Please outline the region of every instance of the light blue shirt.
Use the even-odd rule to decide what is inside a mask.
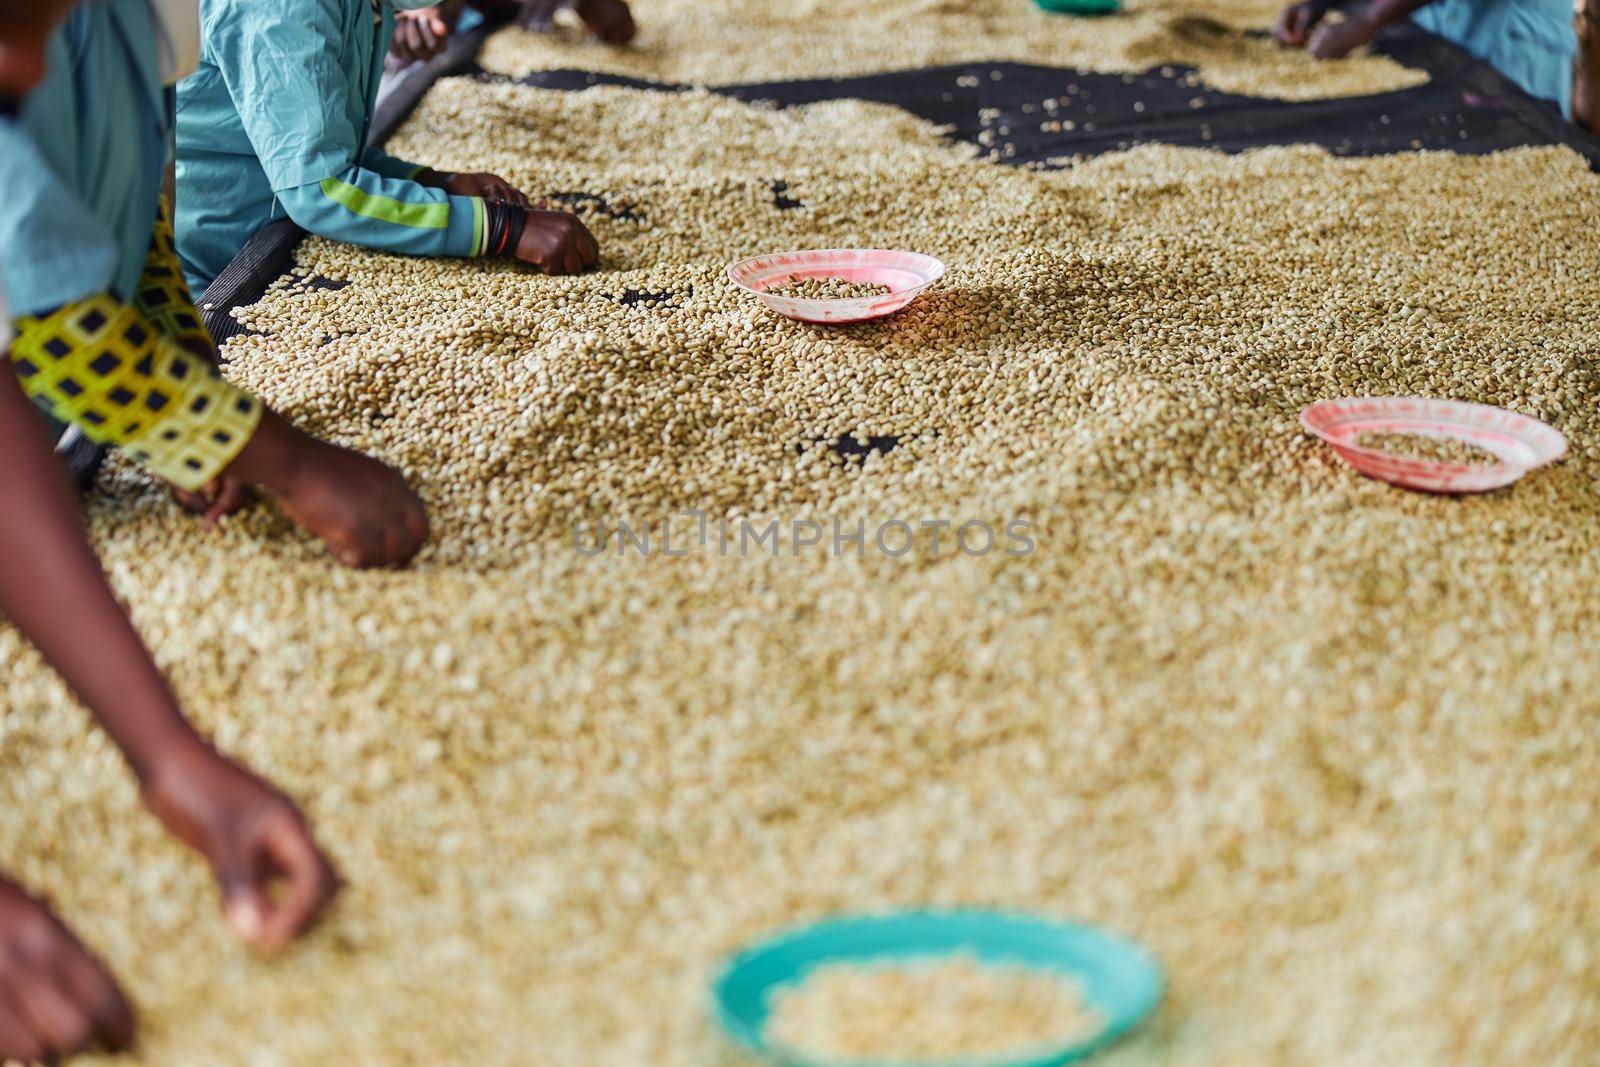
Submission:
[[[192,288],[199,292],[229,263],[256,230],[285,216],[312,233],[353,244],[416,255],[475,256],[483,239],[484,209],[481,199],[449,195],[410,180],[421,169],[365,146],[395,19],[388,0],[375,13],[369,0],[202,0],[202,49],[200,70],[178,87],[176,232],[179,252]]]
[[[1531,96],[1557,103],[1564,117],[1571,118],[1574,66],[1577,47],[1572,0],[1436,0],[1413,14],[1411,19],[1420,27],[1457,44],[1496,67]]]
[[[142,273],[157,211],[171,133],[171,93],[161,85],[155,24],[147,0],[108,0],[78,5],[48,43],[46,79],[22,100],[17,118],[0,121],[0,279],[11,316],[38,315],[104,291],[129,300]]]

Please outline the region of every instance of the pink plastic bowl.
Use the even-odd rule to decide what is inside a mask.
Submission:
[[[933,257],[916,253],[887,250],[830,249],[782,252],[748,258],[728,267],[728,276],[735,285],[758,296],[771,310],[790,318],[813,323],[840,324],[878,318],[899,311],[945,273],[945,264]],[[848,281],[889,286],[890,293],[880,296],[832,299],[809,299],[781,296],[769,291],[787,284],[792,277],[811,278],[839,277]]]
[[[1567,452],[1567,441],[1559,431],[1540,420],[1488,405],[1421,398],[1374,397],[1327,400],[1310,405],[1300,414],[1304,429],[1329,444],[1344,461],[1364,475],[1410,489],[1451,494],[1489,491],[1513,483],[1528,471],[1560,460]],[[1354,440],[1363,433],[1408,433],[1459,440],[1486,450],[1498,458],[1499,463],[1451,464],[1396,454],[1357,445]]]

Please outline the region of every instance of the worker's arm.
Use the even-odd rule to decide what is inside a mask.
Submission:
[[[11,365],[26,391],[64,421],[70,421],[92,439],[121,445],[137,461],[182,489],[197,490],[218,477],[260,487],[274,496],[293,520],[321,538],[340,562],[353,566],[388,565],[408,561],[427,537],[426,509],[397,472],[378,461],[316,439],[296,429],[221,377],[216,367],[160,333],[137,309],[102,293],[43,316],[25,316],[17,321],[18,336],[10,349]]]
[[[389,178],[414,181],[427,188],[437,189],[458,197],[477,197],[491,202],[486,207],[486,214],[493,215],[495,202],[512,204],[527,208],[532,206],[529,197],[505,179],[495,174],[484,172],[447,172],[396,158],[373,146],[364,149],[362,163],[365,168]],[[486,218],[486,228],[491,220]]]
[[[344,67],[341,54],[347,4],[342,0],[307,0],[289,5],[278,0],[230,0],[207,24],[206,50],[221,75],[235,109],[266,176],[288,216],[311,233],[357,245],[419,256],[475,256],[483,253],[488,226],[483,195],[461,183],[435,186],[417,181],[413,166],[363,147],[363,132],[350,121],[352,99],[361,91]],[[272,62],[262,62],[259,42],[272,41]]]
[[[252,436],[263,412],[260,401],[222,379],[216,367],[166,335],[135,306],[103,292],[42,314],[23,316],[16,321],[17,336],[10,349],[11,366],[27,394],[58,419],[76,425],[91,440],[120,446],[137,462],[184,490],[199,490],[228,467]]]
[[[373,146],[368,146],[363,152],[362,165],[367,169],[389,178],[414,181],[427,188],[438,189],[455,196],[474,197],[527,207],[532,206],[529,197],[505,179],[495,174],[484,172],[447,172],[396,158]]]
[[[389,178],[364,166],[350,165],[319,181],[276,190],[279,201],[291,219],[311,233],[355,245],[418,256],[474,257],[483,254],[487,219],[484,199],[480,197],[453,195],[409,179]]]
[[[426,509],[398,473],[378,461],[320,441],[292,427],[253,397],[224,380],[214,364],[171,338],[134,305],[102,292],[44,313],[19,317],[9,356],[8,388],[15,390],[18,379],[33,398],[63,421],[77,425],[90,439],[120,446],[135,460],[184,490],[197,490],[217,480],[259,486],[272,495],[296,522],[324,540],[333,554],[348,566],[385,565],[409,560],[427,537]],[[187,303],[173,313],[178,326],[198,314]],[[140,299],[147,305],[159,295],[142,285]]]
[[[177,837],[206,856],[221,886],[230,920],[241,937],[275,950],[311,922],[334,895],[338,883],[294,805],[274,789],[214,751],[188,725],[161,674],[109,588],[81,524],[76,499],[32,409],[10,372],[0,367],[0,499],[7,501],[0,513],[0,612],[35,646],[114,739],[138,777],[146,803]]]
[[[1331,0],[1302,0],[1285,8],[1280,18],[1276,36],[1281,43],[1295,47],[1304,46],[1319,59],[1343,58],[1371,41],[1384,26],[1402,20],[1428,4],[1432,0],[1371,0],[1351,6],[1342,21],[1334,23],[1322,21],[1332,5]]]
[[[418,256],[505,256],[522,260],[552,274],[575,274],[595,264],[599,248],[588,230],[571,213],[527,207],[527,198],[491,174],[422,172],[412,181],[385,180],[366,168],[352,167],[342,176],[277,194],[294,222],[313,233],[354,244]],[[480,195],[459,196],[434,187],[435,183],[452,188],[474,188]],[[473,205],[470,227],[460,204]],[[484,200],[484,192],[514,199]]]
[[[365,165],[349,167],[339,175],[319,182],[277,192],[281,204],[296,223],[312,233],[347,243],[418,256],[474,257],[489,254],[514,254],[514,241],[509,249],[490,240],[493,232],[514,222],[505,217],[504,205],[529,207],[527,196],[494,174],[440,172],[403,161],[369,148],[364,155]]]

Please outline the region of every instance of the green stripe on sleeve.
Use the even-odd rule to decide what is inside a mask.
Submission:
[[[482,198],[474,198],[474,226],[473,247],[475,256],[483,256],[486,252],[485,244],[486,204]]]
[[[367,193],[356,186],[335,177],[328,177],[321,182],[320,187],[325,196],[357,215],[414,229],[446,229],[449,223],[450,209],[448,202],[409,204],[388,196]]]

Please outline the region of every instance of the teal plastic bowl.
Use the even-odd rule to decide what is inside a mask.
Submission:
[[[878,916],[844,916],[789,930],[731,956],[712,982],[713,1004],[719,1023],[734,1042],[759,1057],[786,1067],[845,1067],[845,1061],[797,1058],[794,1051],[769,1044],[765,1036],[772,992],[799,983],[820,965],[845,961],[878,962],[935,958],[964,953],[986,962],[1025,966],[1069,974],[1081,982],[1086,1000],[1102,1014],[1108,1025],[1091,1039],[1041,1053],[1033,1049],[1021,1060],[937,1061],[950,1067],[981,1061],[986,1067],[1054,1067],[1083,1059],[1124,1036],[1150,1014],[1162,998],[1166,984],[1158,961],[1137,942],[1097,927],[990,910],[958,909],[909,912]],[[849,1067],[870,1067],[862,1061],[849,1061]]]
[[[1103,15],[1115,13],[1121,9],[1121,0],[1034,0],[1036,6],[1045,11],[1054,14],[1083,15]]]

